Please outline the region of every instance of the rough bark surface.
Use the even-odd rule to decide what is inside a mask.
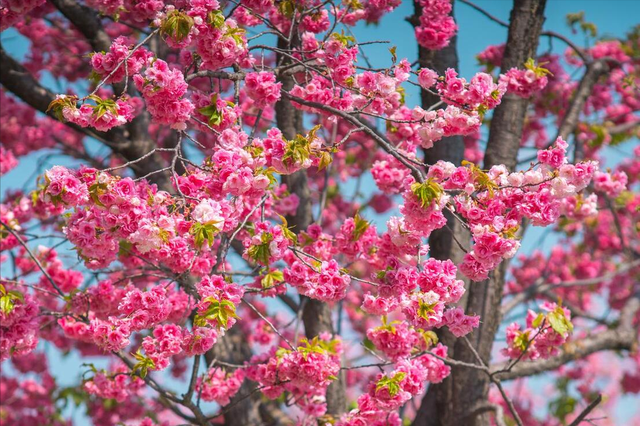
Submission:
[[[440,260],[450,259],[458,265],[465,253],[457,244],[456,240],[468,248],[469,234],[453,216],[447,212],[447,227],[436,230],[429,236],[430,256]],[[431,385],[424,398],[414,421],[413,425],[437,425],[441,418],[454,413],[451,407],[446,407],[453,394],[453,377],[449,377],[439,384]],[[442,76],[448,67],[458,70],[457,37],[453,37],[447,47],[438,51],[431,51],[419,45],[418,54],[420,67],[427,67],[435,70]],[[456,165],[460,165],[464,155],[464,144],[462,136],[446,137],[438,142],[430,149],[424,151],[425,164],[433,164],[440,160],[448,161]],[[421,99],[422,107],[427,109],[441,100],[437,97],[425,90],[421,90]],[[440,330],[438,334],[440,341],[452,348],[455,337],[445,330]],[[421,13],[421,7],[415,2],[416,17]],[[455,356],[451,350],[448,356]]]
[[[472,408],[486,401],[490,383],[485,373],[474,369],[452,366],[451,375],[443,383],[431,386],[424,399],[414,422],[415,426],[452,426],[461,424],[460,419],[465,418],[464,425],[477,426],[489,426],[491,417],[487,412],[477,411],[471,413]],[[480,314],[482,319],[480,326],[469,338],[474,347],[480,355],[484,363],[488,365],[495,335],[501,320],[500,312],[507,262],[503,262],[494,272],[489,280],[468,285],[467,299],[462,301],[468,314]],[[515,168],[528,101],[507,93],[493,115],[489,140],[485,154],[485,169],[497,164],[504,164],[511,169]],[[545,0],[515,0],[511,14],[508,38],[502,65],[502,71],[515,67],[522,67],[527,58],[535,56],[544,16]],[[445,343],[450,344],[449,356],[457,360],[472,363],[478,363],[472,349],[461,339],[454,342],[451,336],[444,335]],[[427,157],[428,163],[440,159],[457,160],[456,141],[448,141],[445,147],[443,141],[436,144]],[[453,254],[454,241],[436,233],[429,239],[433,256],[438,256],[447,249]],[[434,59],[440,55],[455,58],[455,44],[436,54],[430,53]],[[429,53],[420,52],[420,59],[428,58]],[[428,95],[424,93],[423,101],[432,102]],[[438,64],[434,61],[433,66],[441,73]]]
[[[502,301],[505,277],[508,267],[508,262],[504,261],[492,273],[488,280],[472,284],[469,288],[467,312],[480,315],[482,319],[479,327],[468,337],[484,364],[489,364],[494,340],[501,320],[500,307]],[[515,169],[528,100],[507,94],[496,109],[492,118],[488,143],[485,153],[484,168],[487,169],[497,164],[504,164],[511,170]],[[545,0],[515,0],[510,19],[508,38],[501,69],[504,72],[513,67],[522,67],[528,58],[535,56],[544,17]],[[453,402],[453,406],[470,406],[487,397],[489,386],[489,380],[485,373],[474,369],[468,369],[454,378],[458,394],[462,399]],[[477,363],[475,353],[462,341],[458,341],[455,346],[456,359],[467,362]],[[473,425],[478,426],[489,425],[489,415],[477,416]]]
[[[518,149],[520,144],[526,109],[529,101],[512,94],[506,93],[501,103],[495,110],[492,119],[484,163],[485,168],[504,163],[511,171],[516,167]],[[510,16],[510,22],[507,42],[501,67],[502,73],[514,67],[522,68],[527,59],[535,56],[543,22],[546,0],[515,0]]]
[[[9,91],[17,97],[38,111],[45,113],[50,103],[56,96],[43,86],[19,63],[5,52],[0,43],[0,83]],[[116,128],[106,132],[101,132],[79,127],[70,123],[66,123],[70,128],[97,139],[109,146],[116,155],[120,155],[125,161],[139,160],[155,148],[154,142],[146,136],[131,131],[128,125],[126,130]],[[133,164],[131,168],[137,176],[144,176],[155,171],[163,169],[167,164],[157,152]],[[162,173],[155,173],[150,177],[161,189],[172,192],[172,188],[167,171]],[[132,129],[135,123],[130,123]],[[50,112],[51,117],[55,119]]]
[[[299,204],[295,215],[286,218],[295,233],[305,230],[313,221],[311,193],[308,183],[307,175],[304,169],[287,176],[283,176],[283,181],[287,186],[289,191],[296,194],[299,198]],[[323,332],[334,334],[334,330],[332,318],[332,308],[327,304],[317,300],[307,298],[303,307],[302,319],[305,327],[306,338],[311,339]],[[277,124],[286,139],[290,140],[295,138],[297,134],[304,134],[301,110],[295,108],[288,98],[283,97],[275,106]],[[337,417],[346,411],[346,399],[343,373],[329,386],[326,393],[327,409],[327,414]],[[282,89],[288,92],[294,85],[293,78],[289,75],[281,75]],[[288,48],[285,40],[279,38],[278,47],[283,49]],[[283,58],[283,63],[286,63],[286,58]]]
[[[232,398],[228,409],[224,409],[224,424],[229,426],[236,425],[240,425],[255,426],[267,424],[263,421],[259,411],[260,405],[260,396],[259,392],[255,392],[255,383],[245,380],[237,394]],[[218,360],[229,363],[236,364],[242,364],[252,356],[251,350],[245,337],[238,327],[234,327],[227,331],[223,339],[220,339],[212,349],[205,354],[205,359],[208,366],[213,365],[214,361]]]

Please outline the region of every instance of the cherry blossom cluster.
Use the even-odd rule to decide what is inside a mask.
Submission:
[[[91,394],[98,396],[105,399],[114,399],[119,402],[122,402],[129,397],[139,394],[145,385],[143,380],[138,377],[132,377],[128,374],[129,370],[127,366],[122,364],[107,371],[97,371],[91,379],[86,381],[83,386],[84,390]]]
[[[131,75],[137,74],[143,67],[150,65],[153,55],[150,51],[142,47],[132,50],[129,42],[126,37],[122,36],[114,40],[108,53],[96,53],[91,56],[91,64],[96,74],[106,83],[112,83],[119,82]]]
[[[502,97],[508,89],[507,84],[501,81],[496,84],[490,74],[479,72],[468,82],[463,78],[458,77],[457,73],[453,68],[448,68],[445,72],[444,79],[436,84],[438,91],[445,102],[452,105],[463,106],[474,109],[483,108],[478,111],[483,111],[494,109],[500,102]],[[421,85],[429,87],[429,77],[425,76],[421,70],[420,74],[421,80]]]
[[[232,19],[225,20],[221,10],[208,10],[206,6],[199,9],[198,12],[202,11],[206,14],[206,18],[202,18],[202,23],[193,27],[199,32],[194,38],[197,53],[202,59],[202,68],[214,70],[230,66],[235,63],[248,60],[247,55],[248,54],[245,30],[239,27],[237,23]],[[208,2],[211,4],[215,3],[217,6],[217,2]],[[203,6],[207,2],[202,2]]]
[[[418,43],[422,46],[432,50],[438,50],[444,48],[449,44],[449,40],[456,34],[458,28],[453,18],[450,14],[452,7],[451,1],[447,0],[420,0],[419,4],[422,8],[422,13],[419,18],[419,24],[416,28],[415,33]]]
[[[541,358],[545,359],[558,354],[560,346],[567,340],[573,328],[571,321],[571,314],[568,309],[551,302],[545,302],[540,306],[547,314],[537,314],[531,310],[527,311],[526,327],[523,331],[519,323],[513,323],[508,326],[506,334],[508,347],[503,350],[503,354],[511,358],[532,359]]]
[[[0,31],[3,31],[8,28],[13,26],[20,21],[32,10],[45,3],[45,0],[7,0],[2,2],[0,9]]]
[[[639,249],[640,163],[636,157],[599,172],[602,146],[620,144],[637,134],[637,63],[632,57],[638,39],[599,41],[581,53],[608,66],[587,97],[574,134],[576,164],[569,163],[568,143],[561,138],[550,143],[548,123],[562,119],[579,85],[564,67],[585,65],[575,53],[541,55],[497,76],[491,72],[501,64],[505,45],[490,46],[477,57],[486,70],[465,78],[450,68],[440,74],[431,68],[413,68],[411,59],[397,58],[393,47],[387,68],[371,68],[352,27],[360,22],[375,23],[402,3],[398,0],[361,0],[328,5],[315,2],[242,0],[232,6],[216,0],[86,0],[82,9],[93,12],[111,43],[108,51],[98,52],[56,2],[6,0],[0,6],[0,31],[12,26],[29,42],[29,53],[19,61],[36,79],[49,74],[66,89],[50,103],[46,118],[2,88],[0,118],[0,174],[25,166],[18,159],[42,148],[79,158],[92,166],[54,166],[44,172],[32,193],[8,192],[1,204],[0,361],[12,363],[0,379],[0,388],[12,403],[0,402],[0,424],[65,424],[60,408],[68,398],[81,400],[94,424],[164,425],[197,419],[200,399],[223,407],[205,417],[225,416],[235,403],[242,395],[244,379],[269,399],[286,402],[286,412],[302,425],[322,421],[342,426],[404,424],[403,406],[424,392],[427,383],[441,383],[451,372],[447,345],[479,328],[481,315],[463,306],[465,289],[478,285],[519,249],[524,226],[553,226],[563,241],[546,256],[540,253],[520,257],[506,284],[507,305],[524,293],[540,305],[541,312],[528,311],[524,325],[510,323],[500,353],[514,364],[557,356],[573,334],[588,339],[579,329],[597,333],[606,327],[590,326],[603,304],[618,312],[634,297],[639,266],[631,263]],[[511,94],[528,99],[521,145],[534,149],[530,166],[481,168],[485,117]],[[63,353],[126,359],[102,371],[89,364],[80,392],[58,387],[36,347],[40,340]],[[415,34],[420,46],[435,51],[446,47],[457,32],[450,0],[419,0]],[[466,162],[425,164],[423,152],[449,136],[464,136]],[[559,369],[560,377],[573,379],[585,400],[595,392],[596,356]],[[440,259],[433,247],[454,221],[466,234],[456,261]],[[172,413],[154,399],[169,375],[190,386],[191,401],[171,399]],[[633,354],[612,380],[624,392],[640,392],[640,359]],[[328,391],[346,382],[353,410],[343,415],[328,414]],[[217,359],[198,377],[199,362],[229,345],[241,346],[239,361]],[[415,107],[405,89],[414,81],[442,103]],[[307,324],[310,305],[338,323],[317,333]],[[524,424],[539,424],[534,408],[516,402]],[[85,147],[105,140],[114,154],[108,158]],[[40,246],[38,230],[64,241]],[[291,124],[284,127],[280,107],[291,107]],[[270,49],[263,36],[279,36],[279,46]],[[490,402],[510,409],[499,394]],[[376,187],[360,184],[370,173]],[[552,294],[535,294],[537,289],[551,286]]]
[[[144,74],[134,74],[133,79],[137,88],[145,99],[147,108],[156,123],[170,125],[173,129],[184,130],[194,106],[189,100],[184,98],[187,88],[187,84],[182,73],[177,69],[171,69],[165,61],[159,59],[154,61],[151,67],[147,68]]]
[[[60,166],[55,166],[44,174],[45,183],[41,194],[43,201],[55,204],[62,204],[73,207],[80,205],[88,201],[89,197],[89,193],[85,185],[70,171],[64,167]]]
[[[68,147],[77,149],[82,147],[81,139],[76,132],[71,131],[66,125],[48,117],[42,117],[26,104],[19,102],[2,88],[0,92],[0,101],[5,107],[0,110],[0,136],[2,143],[1,151],[3,160],[0,168],[7,169],[15,164],[15,160],[34,151],[55,147],[59,141],[65,141]]]
[[[152,336],[148,336],[144,338],[141,346],[144,351],[146,356],[152,361],[152,370],[162,370],[168,367],[171,356],[179,354],[182,350],[182,340],[183,342],[182,329],[174,324],[166,324],[154,327]]]
[[[245,373],[243,369],[236,369],[233,373],[228,373],[222,368],[215,367],[208,370],[204,377],[199,378],[196,387],[196,391],[200,393],[201,397],[204,401],[213,401],[223,406],[230,404],[230,400],[239,390],[245,377]]]
[[[333,79],[340,84],[345,84],[355,73],[355,63],[357,60],[357,55],[358,51],[357,47],[349,45],[350,39],[339,37],[335,34],[322,45],[322,49],[317,52],[317,58],[323,61],[330,71]],[[314,36],[306,34],[303,37],[303,47],[307,50],[312,51],[320,47]]]
[[[300,293],[311,298],[327,302],[333,302],[341,300],[346,296],[346,292],[351,280],[350,276],[341,272],[338,263],[334,260],[319,262],[309,259],[304,260],[304,255],[301,255],[302,259],[293,261],[289,268],[284,269],[283,276],[287,283],[297,288]],[[318,265],[313,268],[313,264]]]
[[[272,73],[266,72],[248,73],[245,78],[245,89],[248,95],[254,102],[257,108],[264,108],[277,102],[280,98],[280,90],[283,84],[276,82],[276,76]]]
[[[82,127],[92,127],[99,131],[107,131],[113,128],[130,122],[135,116],[135,105],[139,103],[139,98],[129,98],[123,97],[115,100],[108,98],[104,99],[97,95],[92,95],[88,98],[95,102],[95,106],[85,102],[78,109],[76,104],[77,96],[57,95],[56,100],[52,101],[49,108],[57,115],[64,120]]]
[[[196,325],[203,326],[207,324],[223,330],[230,328],[235,324],[238,318],[236,314],[236,307],[240,302],[244,293],[244,289],[240,286],[231,282],[226,281],[222,276],[216,275],[203,277],[196,287],[201,299],[196,308],[198,314]]]
[[[5,149],[3,145],[0,149],[0,175],[3,175],[7,173],[18,165],[18,161],[11,150]]]
[[[524,98],[529,98],[534,93],[544,89],[548,82],[547,76],[549,72],[547,69],[535,64],[532,59],[525,64],[525,69],[513,68],[509,69],[506,73],[500,76],[500,83],[505,84],[508,92]]]
[[[263,385],[263,393],[270,398],[275,399],[286,390],[301,399],[298,403],[304,411],[317,417],[325,413],[327,404],[312,398],[317,395],[323,395],[326,388],[332,381],[336,380],[340,370],[340,356],[342,352],[342,342],[338,339],[332,339],[326,332],[310,341],[306,339],[302,339],[299,347],[288,349],[282,347],[272,354],[266,354],[262,356],[256,356],[251,360],[252,365],[247,368],[247,377]]]
[[[9,286],[9,283],[0,283],[0,300],[2,304],[0,308],[0,361],[4,361],[14,356],[18,356],[29,353],[35,349],[38,342],[38,333],[39,323],[38,318],[39,310],[37,301],[31,296]]]
[[[610,197],[615,198],[627,188],[628,178],[626,173],[622,171],[617,171],[612,173],[596,172],[594,176],[594,188]]]
[[[243,242],[245,249],[243,256],[248,259],[262,265],[267,266],[283,258],[289,247],[292,243],[292,232],[284,225],[274,225],[269,222],[256,222],[252,231]]]
[[[68,426],[70,422],[62,418],[56,405],[55,395],[58,388],[55,378],[51,375],[49,366],[44,352],[32,352],[31,354],[12,357],[11,362],[15,375],[8,374],[7,364],[3,362],[3,373],[0,377],[0,387],[3,396],[0,402],[0,410],[3,414],[2,424],[44,424],[48,423],[54,426]]]
[[[255,146],[264,149],[264,154],[268,165],[274,168],[277,173],[284,174],[291,174],[301,169],[305,169],[318,164],[322,156],[322,141],[315,134],[317,127],[311,130],[307,136],[297,135],[295,139],[289,141],[285,139],[280,130],[276,128],[271,129],[267,132],[267,136],[263,141],[257,140],[253,142]]]
[[[346,415],[337,424],[343,426],[366,424],[402,424],[394,410],[405,404],[411,398],[424,392],[424,382],[439,383],[450,374],[450,368],[441,360],[431,355],[423,355],[414,359],[398,361],[396,369],[388,373],[378,373],[375,380],[369,383],[368,392],[359,397],[357,403],[357,408]],[[447,350],[445,346],[439,344],[432,349],[432,353],[442,358],[446,358]],[[379,423],[382,418],[384,423]]]

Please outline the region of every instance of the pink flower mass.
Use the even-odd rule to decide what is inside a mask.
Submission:
[[[639,425],[640,411],[629,401],[640,393],[640,132],[640,31],[598,33],[597,15],[569,13],[566,28],[551,28],[558,5],[545,0],[519,0],[496,16],[472,2],[375,0],[324,2],[313,0],[0,0],[1,61],[0,116],[0,426],[97,426],[258,425],[343,426],[572,425]],[[491,38],[488,27],[502,25],[503,43],[483,47],[474,69],[461,44]],[[638,17],[639,9],[629,1],[624,13]],[[477,19],[475,31],[463,24]]]

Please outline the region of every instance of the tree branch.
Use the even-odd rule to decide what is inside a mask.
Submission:
[[[594,285],[614,278],[640,265],[640,260],[637,260],[620,267],[617,271],[597,277],[586,279],[558,282],[560,283],[547,283],[545,284],[537,283],[517,294],[504,305],[502,309],[502,315],[504,316],[520,304],[540,293],[557,288],[564,288],[569,287]]]
[[[573,95],[569,108],[563,118],[557,133],[557,137],[561,137],[566,140],[573,132],[578,123],[579,117],[584,108],[584,104],[592,92],[594,87],[601,75],[608,71],[608,67],[605,61],[601,59],[593,62],[588,65],[585,73],[580,82],[578,87]]]
[[[636,344],[637,332],[633,326],[634,317],[640,308],[640,300],[637,295],[631,297],[621,312],[619,326],[614,329],[605,331],[589,337],[565,344],[560,354],[551,358],[522,363],[513,367],[511,371],[499,372],[503,368],[495,366],[491,369],[500,380],[508,380],[535,375],[554,370],[572,361],[584,358],[594,353],[607,350],[629,350]]]
[[[602,395],[599,394],[580,414],[580,415],[573,420],[569,426],[579,426],[580,424],[593,409],[602,401]]]
[[[50,0],[53,4],[87,39],[95,51],[108,51],[111,45],[111,39],[108,34],[104,31],[102,24],[97,14],[90,8],[81,4],[74,0]]]
[[[55,95],[43,86],[19,63],[5,52],[0,43],[0,82],[4,87],[33,108],[45,114],[51,101],[55,100]],[[121,156],[127,161],[137,160],[152,151],[155,145],[149,138],[131,140],[129,132],[120,128],[114,128],[107,132],[100,132],[87,128],[82,128],[71,123],[64,123],[69,127],[86,135],[95,138],[110,147],[114,153]],[[139,176],[144,176],[163,168],[165,163],[158,152],[132,165],[131,169]],[[158,173],[154,180],[160,189],[170,192],[174,192],[167,173]],[[55,119],[50,111],[48,116]]]

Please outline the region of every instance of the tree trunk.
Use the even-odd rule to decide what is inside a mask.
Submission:
[[[299,198],[299,204],[295,215],[286,218],[295,233],[305,230],[313,221],[311,194],[308,183],[307,175],[305,170],[300,170],[290,175],[283,176],[283,181],[290,192],[296,194]],[[323,332],[334,335],[334,330],[332,318],[332,309],[328,304],[317,300],[307,298],[304,304],[302,318],[305,328],[306,338],[311,339]],[[275,106],[277,127],[282,131],[284,137],[289,140],[295,139],[296,135],[304,133],[302,118],[302,111],[294,107],[288,98],[282,97]],[[326,393],[327,413],[336,418],[346,411],[346,405],[345,384],[343,374],[339,374],[338,380],[334,381],[328,388]],[[289,92],[294,85],[293,76],[285,75],[280,78],[282,89]],[[291,49],[281,37],[278,41],[278,49]],[[285,64],[289,58],[283,57],[282,60]],[[301,296],[301,300],[306,296]]]
[[[436,230],[429,236],[430,256],[440,260],[450,259],[456,264],[460,263],[465,253],[457,244],[456,240],[462,243],[463,247],[468,248],[470,235],[449,212],[444,212],[447,219],[447,227]],[[440,419],[455,413],[454,407],[447,407],[448,401],[452,400],[453,390],[453,378],[449,377],[439,384],[435,384],[430,386],[413,423],[415,425],[439,425]],[[454,36],[447,47],[437,51],[433,51],[418,45],[418,52],[419,64],[421,68],[427,67],[437,71],[439,75],[443,75],[447,68],[458,69],[457,36]],[[460,165],[464,155],[464,142],[462,136],[445,137],[440,141],[436,142],[432,148],[424,151],[425,164],[434,164],[439,160],[449,161],[455,165]],[[440,329],[437,334],[442,343],[450,347],[449,356],[454,356],[453,351],[455,337],[445,329]],[[441,100],[439,97],[425,90],[421,90],[422,108],[427,109]],[[421,8],[417,2],[414,3],[416,13],[413,22],[416,22],[421,12]],[[459,302],[463,307],[466,300],[466,296]]]
[[[487,399],[490,383],[486,374],[479,370],[452,366],[451,375],[441,384],[430,386],[413,425],[452,426],[456,425],[485,426],[490,425],[490,416],[486,414],[472,414],[471,410]],[[501,320],[500,311],[505,275],[509,264],[504,260],[492,274],[491,278],[483,282],[469,284],[466,302],[466,314],[479,314],[481,318],[480,327],[467,337],[485,364],[489,364],[494,338]],[[497,164],[506,164],[511,170],[515,169],[528,100],[506,94],[494,112],[491,123],[489,142],[485,154],[485,169]],[[515,0],[511,15],[508,39],[502,66],[503,72],[513,67],[522,67],[529,57],[534,57],[544,17],[545,0]],[[447,337],[445,343],[449,344],[449,356],[457,360],[477,364],[477,359],[472,349],[461,339],[451,343],[453,339]],[[452,249],[453,245],[442,242],[442,237],[436,237],[437,244],[432,243],[432,251],[444,248]],[[441,148],[443,157],[456,152],[453,146]],[[439,55],[453,58],[454,54],[443,49]],[[455,45],[446,48],[455,51]],[[434,148],[439,146],[444,142],[437,142]]]

